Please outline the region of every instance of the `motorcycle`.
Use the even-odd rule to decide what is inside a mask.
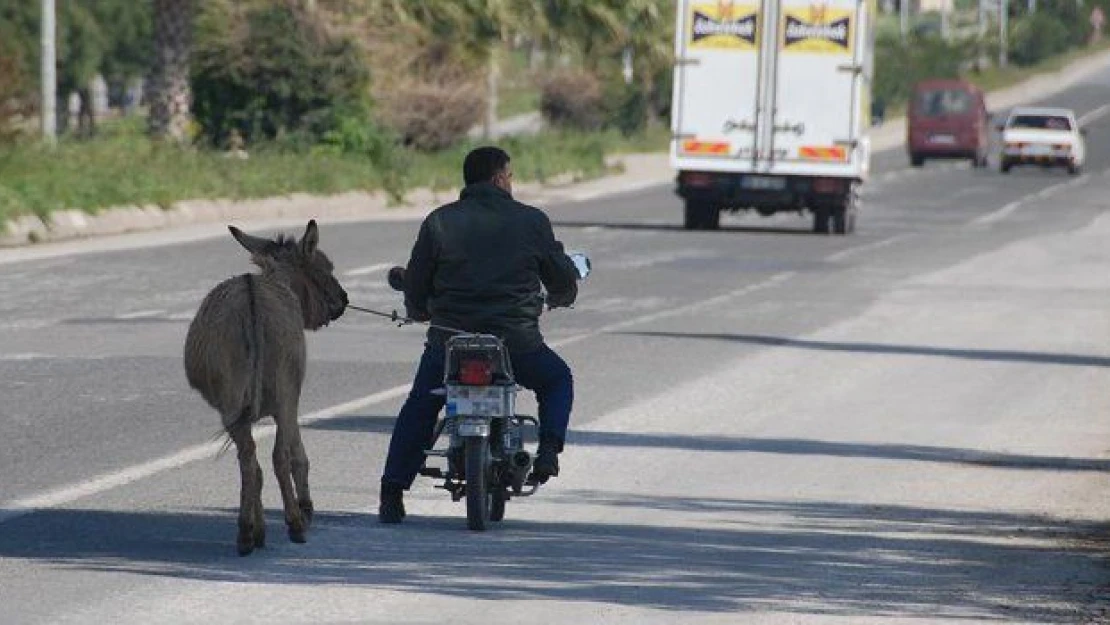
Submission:
[[[432,392],[445,397],[445,407],[437,421],[430,446],[419,475],[443,481],[436,487],[446,490],[455,502],[466,499],[467,528],[477,531],[485,531],[491,522],[501,522],[504,517],[506,503],[513,498],[534,495],[542,483],[530,474],[536,451],[524,443],[525,426],[530,424],[538,431],[538,419],[516,413],[516,395],[522,388],[515,382],[508,350],[500,338],[493,335],[448,329],[455,333],[446,342],[444,386]],[[581,281],[591,272],[589,257],[582,253],[570,253]],[[389,271],[388,282],[393,289],[403,291],[404,269],[395,266]],[[428,462],[433,459],[443,460],[442,466],[433,466]]]

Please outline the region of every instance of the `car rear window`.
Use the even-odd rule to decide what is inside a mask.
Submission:
[[[1026,129],[1066,130],[1071,130],[1072,126],[1069,118],[1063,116],[1047,115],[1030,115],[1020,114],[1013,117],[1008,125],[1009,128]]]
[[[916,110],[918,114],[928,117],[938,117],[948,115],[960,115],[965,114],[972,110],[972,99],[969,92],[958,89],[935,89],[922,91],[917,95]]]

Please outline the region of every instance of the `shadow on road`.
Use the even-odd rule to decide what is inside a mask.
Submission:
[[[947,463],[1005,469],[1068,471],[1110,471],[1110,460],[1083,458],[1010,454],[972,449],[916,445],[861,443],[799,439],[741,438],[714,436],[693,436],[669,433],[663,434],[647,434],[622,432],[572,431],[567,442],[575,446],[634,447],[680,449],[695,451],[730,452],[862,458]]]
[[[526,599],[584,602],[666,610],[722,613],[767,612],[867,617],[1029,619],[1046,623],[1079,623],[1072,601],[1081,603],[1102,574],[1096,563],[1105,556],[1102,524],[1064,521],[1031,515],[840,503],[640,496],[574,490],[553,495],[552,503],[630,508],[668,517],[655,524],[512,521],[483,534],[469,533],[460,517],[421,517],[416,509],[403,526],[381,526],[371,514],[319,512],[307,545],[287,543],[278,513],[269,516],[270,545],[245,560],[234,555],[235,518],[232,510],[179,513],[57,509],[41,511],[6,522],[0,535],[0,557],[37,560],[56,567],[233,583],[323,586],[354,585],[483,600]],[[675,514],[687,516],[692,526],[682,526]]]
[[[335,431],[344,432],[385,433],[391,433],[396,419],[396,415],[348,415],[302,425],[302,429],[307,430]]]
[[[1091,367],[1110,367],[1110,357],[1086,355],[1032,352],[1009,350],[967,349],[876,343],[821,341],[762,335],[722,333],[681,333],[645,331],[641,332],[621,332],[617,334],[674,339],[710,340],[824,351],[929,356],[945,357],[959,359]]]
[[[558,219],[552,219],[553,226],[571,228],[601,228],[619,230],[675,232],[689,232],[679,223],[672,224],[635,222],[566,220]],[[797,235],[828,236],[814,234],[807,221],[805,225],[801,225],[796,229],[791,228],[746,226],[722,224],[718,230],[708,231],[698,231],[697,234],[743,233],[771,235]]]

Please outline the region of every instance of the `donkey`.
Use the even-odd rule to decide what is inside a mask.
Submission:
[[[184,348],[184,365],[188,382],[221,416],[223,429],[237,447],[241,486],[237,547],[241,557],[266,544],[261,492],[263,475],[257,456],[251,426],[265,416],[272,416],[277,426],[272,459],[283,502],[285,520],[291,542],[303,543],[314,510],[307,479],[309,464],[299,432],[298,409],[306,362],[305,329],[316,330],[343,315],[348,302],[347,294],[333,274],[333,264],[318,247],[319,235],[315,220],[311,220],[299,242],[282,234],[273,240],[248,235],[229,225],[230,234],[251,254],[252,262],[262,270],[226,279],[207,294],[189,328]]]

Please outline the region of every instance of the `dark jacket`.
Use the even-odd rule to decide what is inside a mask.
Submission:
[[[555,239],[549,219],[541,210],[515,201],[509,193],[488,182],[467,186],[461,193],[459,200],[436,209],[422,223],[407,266],[405,281],[405,303],[409,317],[460,330],[489,333],[501,337],[513,353],[531,352],[544,344],[538,322],[544,303],[540,292],[541,282],[546,291],[549,306],[570,306],[577,296],[577,272],[561,243]],[[450,334],[433,328],[428,331],[429,342],[441,345]]]

